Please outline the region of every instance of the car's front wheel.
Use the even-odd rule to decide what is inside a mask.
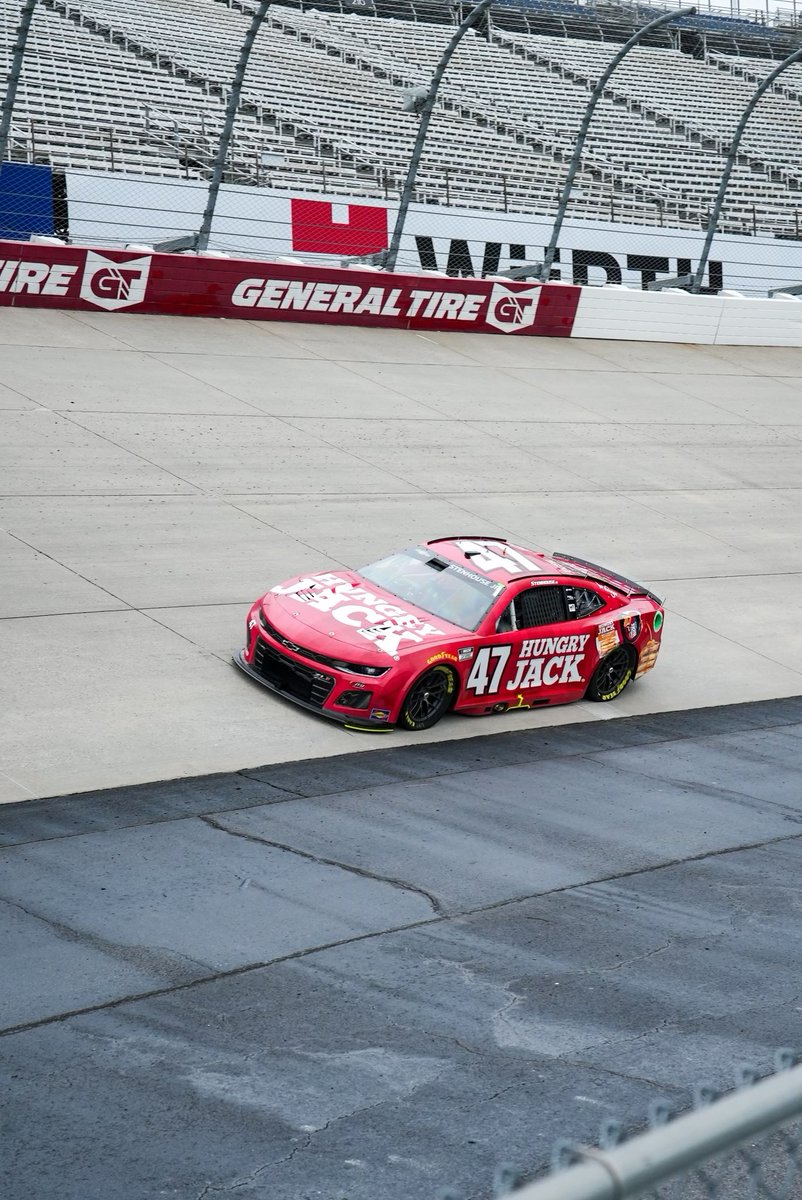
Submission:
[[[600,702],[612,701],[621,693],[633,677],[635,668],[635,655],[629,647],[620,645],[599,663],[592,677],[586,693],[588,699]]]
[[[432,727],[450,709],[456,688],[456,684],[453,672],[447,666],[437,665],[424,673],[413,683],[404,700],[399,714],[398,725],[409,730],[418,731]]]

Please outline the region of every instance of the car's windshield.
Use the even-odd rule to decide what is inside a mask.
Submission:
[[[407,601],[444,620],[468,630],[477,628],[504,586],[446,559],[440,558],[425,547],[413,547],[383,559],[359,570],[360,575],[401,599]]]

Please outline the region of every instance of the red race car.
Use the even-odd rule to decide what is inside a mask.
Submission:
[[[584,697],[598,701],[614,700],[630,681],[651,669],[657,659],[664,616],[661,600],[643,586],[595,564],[559,552],[547,555],[484,536],[453,536],[403,550],[359,570],[301,576],[273,588],[253,605],[247,617],[246,646],[233,659],[251,678],[308,709],[355,729],[430,728],[449,710],[475,715],[564,703]]]

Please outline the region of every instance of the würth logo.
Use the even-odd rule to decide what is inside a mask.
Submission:
[[[367,255],[386,249],[388,245],[387,212],[382,206],[352,204],[345,206],[333,205],[328,202],[291,199],[292,247],[295,251],[313,253],[347,255]],[[337,220],[335,209],[347,209],[347,220]]]
[[[486,318],[487,323],[503,332],[512,332],[530,327],[535,323],[540,290],[540,286],[514,291],[500,284],[494,284],[488,303]]]
[[[134,306],[144,302],[151,263],[150,255],[119,263],[92,251],[88,251],[80,291],[80,298],[96,306],[110,311]]]

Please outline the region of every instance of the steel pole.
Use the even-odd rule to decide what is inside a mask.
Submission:
[[[698,293],[700,289],[727,189],[743,133],[754,109],[765,92],[785,69],[802,59],[802,48],[799,48],[779,64],[763,81],[755,91],[744,111],[737,127],[732,141],[714,205],[710,213],[706,236],[700,259],[691,287],[692,292]]]
[[[271,0],[263,0],[254,14],[242,46],[233,79],[227,103],[224,124],[213,166],[213,171],[201,224],[197,240],[197,248],[202,251],[207,249],[219,191],[241,95],[244,78],[255,39],[267,13]]]
[[[395,224],[389,247],[384,263],[385,270],[392,272],[395,268],[399,248],[408,209],[414,188],[417,172],[440,83],[450,60],[459,43],[464,35],[490,6],[493,0],[480,0],[459,26],[446,48],[435,70],[426,99],[421,109],[419,126],[406,178],[402,192]]]
[[[5,159],[9,137],[12,115],[32,18],[38,0],[24,0],[21,10],[19,24],[13,49],[6,91],[0,111],[0,170]]]
[[[635,46],[650,32],[681,17],[695,14],[696,7],[688,7],[665,13],[648,23],[639,30],[627,41],[613,58],[593,89],[578,133],[568,171],[559,202],[549,244],[547,248],[541,273],[541,282],[548,282],[555,255],[559,236],[570,197],[574,179],[578,169],[589,126],[597,104],[612,74],[629,51]]]

